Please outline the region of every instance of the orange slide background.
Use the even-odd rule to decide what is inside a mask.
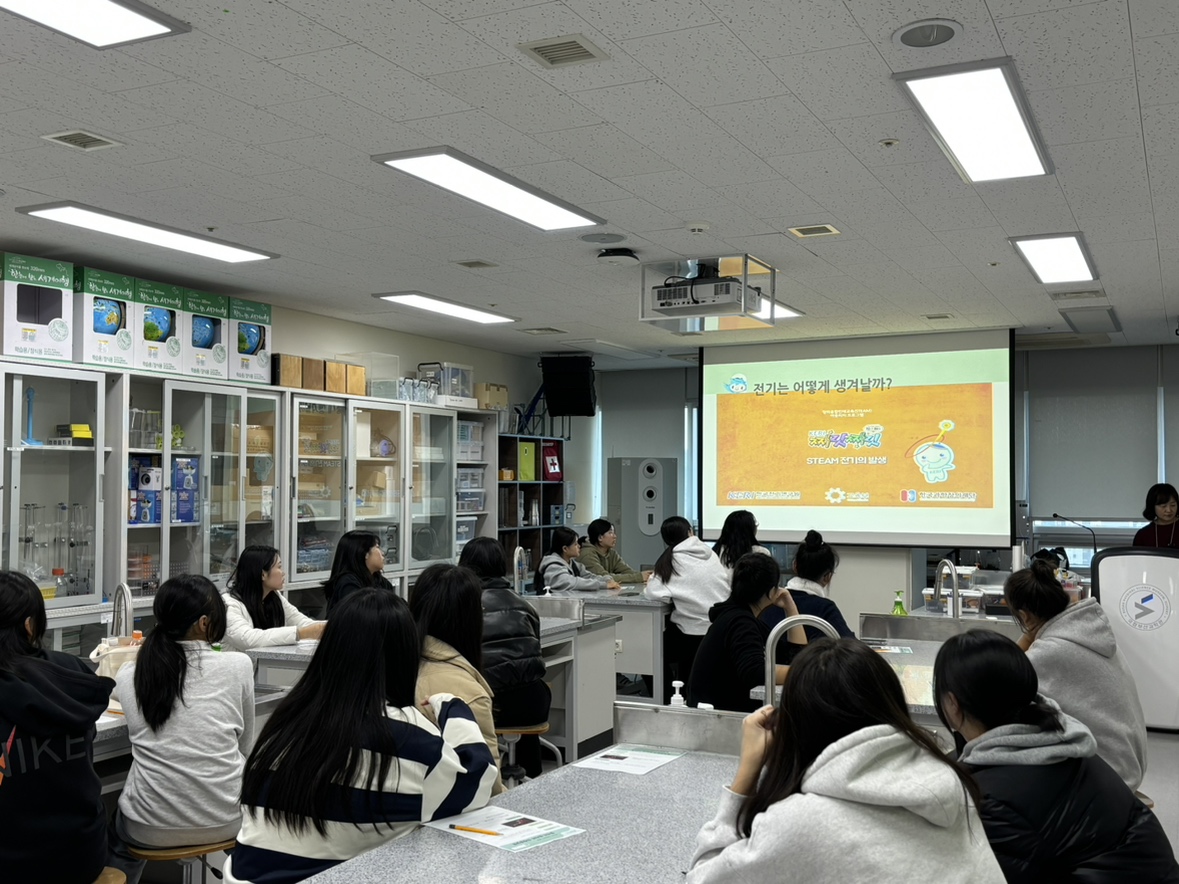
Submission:
[[[728,491],[801,492],[800,500],[750,499],[749,505],[807,506],[828,505],[825,495],[829,488],[838,487],[846,494],[868,492],[868,503],[846,501],[842,506],[899,506],[901,490],[977,493],[976,501],[925,500],[914,505],[991,509],[993,502],[992,388],[990,384],[954,384],[849,392],[790,393],[786,395],[726,394],[717,395],[717,505],[740,506],[742,501],[728,498]],[[956,426],[943,439],[954,450],[954,467],[946,482],[928,483],[913,458],[905,456],[921,438],[936,437],[942,420],[952,420]],[[815,448],[808,445],[809,433],[815,429],[854,434],[873,424],[884,426],[880,448]],[[808,465],[808,457],[887,457],[887,464]],[[837,417],[823,412],[866,410],[863,417]]]

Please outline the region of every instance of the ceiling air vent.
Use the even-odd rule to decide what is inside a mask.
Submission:
[[[92,151],[120,145],[120,143],[85,131],[78,130],[41,136],[46,140],[75,149],[85,151]]]
[[[468,269],[486,269],[496,267],[500,265],[488,261],[476,259],[472,260],[460,261],[456,262],[458,265]]]
[[[546,68],[553,68],[594,61],[608,60],[609,56],[582,35],[576,34],[518,44],[518,48],[526,55]]]
[[[925,314],[923,318],[928,321],[932,321],[949,320],[953,318],[952,314],[944,313]]]
[[[1096,299],[1102,299],[1106,297],[1105,291],[1095,290],[1089,291],[1076,291],[1056,292],[1050,293],[1050,298],[1054,301],[1070,301]]]
[[[553,335],[566,334],[566,331],[550,327],[538,327],[534,328],[517,329],[526,334],[536,336]]]
[[[789,232],[799,238],[808,238],[835,235],[839,235],[840,231],[829,224],[821,224],[792,228],[788,228]]]

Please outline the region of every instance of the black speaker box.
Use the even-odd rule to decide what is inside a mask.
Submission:
[[[541,365],[545,398],[549,415],[554,417],[573,416],[593,416],[596,412],[596,395],[592,356],[573,355],[567,356],[541,356]]]

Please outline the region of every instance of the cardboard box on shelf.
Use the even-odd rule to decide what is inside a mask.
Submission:
[[[74,360],[82,363],[122,367],[134,367],[133,339],[130,328],[135,300],[135,281],[133,277],[87,268],[76,268],[74,288]]]
[[[350,364],[345,364],[346,372],[346,391],[348,395],[362,396],[367,395],[366,378],[366,366]]]
[[[3,254],[3,353],[7,355],[69,361],[73,359],[74,309],[74,264],[14,254]]]
[[[303,369],[301,386],[305,389],[321,391],[325,391],[326,371],[325,360],[319,359],[302,358]]]
[[[485,410],[509,410],[509,393],[506,385],[489,383],[477,383],[474,388],[479,408]]]
[[[229,379],[267,384],[271,382],[270,358],[274,348],[272,337],[272,314],[270,305],[232,298],[230,302],[229,359]]]
[[[324,389],[329,392],[340,393],[347,393],[347,373],[346,364],[339,362],[329,360],[325,362],[325,385]]]
[[[271,358],[272,372],[271,381],[273,385],[298,388],[302,387],[303,357],[286,354],[273,354]]]
[[[184,297],[184,304],[188,333],[181,338],[182,354],[182,373],[186,375],[226,380],[229,371],[227,342],[229,334],[229,298],[186,289]]]

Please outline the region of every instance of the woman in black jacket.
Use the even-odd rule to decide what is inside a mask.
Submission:
[[[329,617],[335,606],[350,593],[362,588],[375,588],[393,591],[393,585],[381,574],[386,560],[377,534],[360,530],[353,530],[342,535],[337,545],[330,575],[323,585],[327,602],[326,609]]]
[[[473,571],[483,582],[483,604],[482,673],[493,691],[493,718],[497,728],[538,724],[547,720],[551,703],[551,690],[544,680],[545,670],[539,639],[540,618],[531,605],[515,592],[507,580],[508,562],[502,545],[493,537],[475,537],[464,546],[458,564]],[[523,735],[517,744],[516,759],[530,777],[540,776],[541,768],[539,736]]]
[[[944,642],[934,666],[934,691],[941,721],[967,741],[958,760],[971,771],[983,795],[979,811],[988,838],[1008,882],[1080,881],[1093,884],[1133,881],[1137,884],[1177,884],[1179,869],[1164,830],[1152,812],[1138,800],[1114,770],[1096,754],[1096,740],[1083,724],[1060,711],[1055,702],[1037,693],[1037,675],[1026,655],[1008,638],[989,630],[972,630]]]

